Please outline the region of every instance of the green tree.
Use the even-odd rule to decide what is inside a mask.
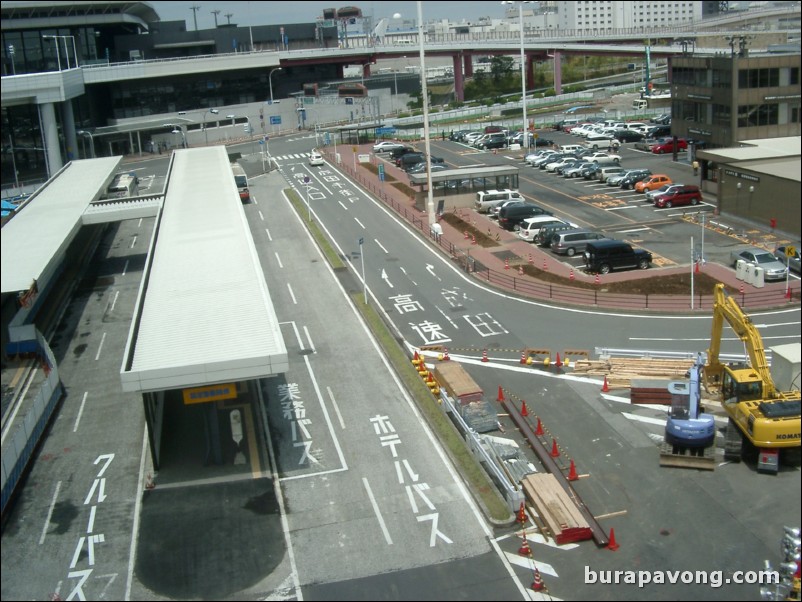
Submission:
[[[493,56],[491,60],[491,72],[493,81],[498,84],[512,79],[514,66],[514,61],[512,57],[508,56]]]

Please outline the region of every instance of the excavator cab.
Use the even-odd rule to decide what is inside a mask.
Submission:
[[[763,399],[763,381],[759,375],[749,367],[741,366],[726,366],[724,372],[724,376],[721,390],[724,403],[736,403]]]

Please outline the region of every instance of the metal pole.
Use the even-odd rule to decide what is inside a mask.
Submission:
[[[424,54],[423,27],[422,6],[421,0],[417,0],[418,20],[419,54],[420,59],[424,130],[427,170],[428,199],[427,210],[430,229],[436,222],[436,217],[434,211],[433,189],[432,185],[431,168],[431,155],[428,95]]]
[[[528,128],[526,112],[526,65],[524,45],[524,34],[523,11],[523,2],[519,2],[520,37],[520,51],[521,69],[522,91],[522,104],[523,126],[523,145],[524,149],[528,149]]]
[[[364,294],[364,301],[366,305],[368,304],[367,287],[365,276],[364,259],[364,244],[363,246],[364,239],[360,237],[359,245],[360,243],[360,252],[362,271],[363,284]]]
[[[690,290],[690,307],[693,311],[694,307],[694,274],[695,270],[694,253],[694,240],[692,235],[691,238],[691,272],[690,281],[691,285]]]

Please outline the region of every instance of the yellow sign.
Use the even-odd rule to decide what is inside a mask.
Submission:
[[[226,399],[233,399],[237,397],[237,389],[235,384],[231,383],[220,384],[202,387],[191,388],[183,390],[183,397],[185,405],[211,402]]]
[[[791,258],[795,257],[796,255],[796,248],[793,246],[789,245],[785,247],[785,253],[786,257]]]

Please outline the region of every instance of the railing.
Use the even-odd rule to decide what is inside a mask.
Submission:
[[[529,297],[564,305],[614,308],[623,310],[680,311],[695,311],[706,312],[712,309],[714,302],[713,294],[697,293],[690,295],[628,294],[611,293],[596,288],[590,289],[544,282],[530,276],[520,275],[512,270],[496,270],[478,264],[472,256],[443,235],[436,236],[431,233],[427,216],[394,198],[387,189],[391,184],[382,185],[344,162],[338,165],[339,169],[391,208],[400,216],[448,254],[461,269],[488,284]],[[744,309],[755,309],[786,306],[790,303],[798,304],[802,293],[799,280],[789,284],[789,296],[784,287],[747,290],[733,295]],[[322,151],[332,159],[329,149]]]

